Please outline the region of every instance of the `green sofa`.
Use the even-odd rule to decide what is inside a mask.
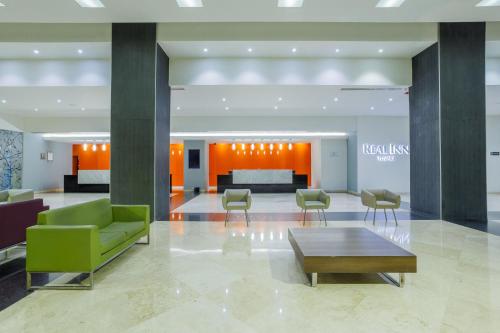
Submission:
[[[298,206],[304,211],[303,220],[303,225],[305,225],[305,221],[307,210],[317,210],[321,223],[321,216],[319,212],[321,210],[323,214],[324,221],[326,227],[327,223],[326,215],[323,209],[328,209],[330,205],[331,198],[324,190],[318,189],[298,189],[296,192],[296,202]]]
[[[395,214],[394,209],[399,209],[401,204],[401,196],[392,192],[388,190],[382,189],[366,189],[361,191],[361,200],[363,205],[367,207],[367,211],[364,218],[365,222],[370,209],[370,208],[374,209],[373,222],[375,226],[375,220],[377,209],[384,209],[385,219],[387,223],[387,215],[386,210],[391,208],[395,221],[396,225],[399,225]]]
[[[225,227],[227,224],[229,216],[229,212],[236,210],[244,211],[246,220],[247,227],[249,224],[249,220],[248,211],[251,207],[252,202],[251,191],[248,189],[226,189],[222,197],[222,204],[225,211],[226,209],[225,223]]]
[[[111,205],[110,199],[101,199],[93,201],[39,213],[37,225],[27,229],[26,268],[28,289],[93,289],[93,273],[102,266],[122,253],[137,242],[141,238],[146,236],[148,241],[144,244],[149,244],[149,237],[150,209],[148,205]],[[31,286],[31,274],[40,272],[90,273],[90,283],[86,285],[74,284],[66,284],[60,285],[50,284],[46,286]]]
[[[0,191],[0,204],[5,203],[13,203],[26,201],[33,200],[34,198],[34,191],[30,189],[10,189],[12,190],[8,190]]]

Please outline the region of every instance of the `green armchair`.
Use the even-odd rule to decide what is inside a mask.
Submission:
[[[245,214],[246,223],[248,227],[250,220],[247,212],[251,207],[252,202],[251,193],[250,189],[226,189],[222,197],[222,204],[225,211],[226,209],[225,223],[225,227],[227,224],[229,216],[229,212],[235,210],[243,210]]]
[[[303,225],[305,225],[305,222],[307,210],[317,210],[321,222],[322,220],[320,210],[322,211],[325,224],[326,227],[327,223],[326,216],[324,209],[328,209],[330,205],[331,198],[324,190],[318,189],[298,189],[296,192],[296,202],[298,206],[304,211],[303,218]]]
[[[34,191],[29,189],[10,189],[12,190],[8,190],[0,191],[0,203],[13,203],[26,201],[33,200],[34,198]]]
[[[28,289],[92,289],[94,272],[135,244],[142,237],[147,236],[147,242],[142,244],[149,244],[149,228],[150,218],[149,205],[111,205],[110,199],[100,199],[90,202],[42,212],[38,214],[38,225],[27,228],[26,268]],[[64,273],[90,273],[90,281],[87,285],[75,284],[50,284],[46,286],[33,286],[31,282],[31,273],[49,273],[55,272]]]
[[[365,222],[370,208],[374,209],[373,224],[375,224],[375,220],[376,214],[377,209],[383,209],[384,211],[386,221],[387,223],[387,216],[386,209],[391,209],[392,210],[396,225],[398,225],[398,223],[394,210],[400,208],[401,200],[401,196],[390,191],[382,189],[377,189],[373,190],[362,190],[361,195],[361,200],[363,205],[367,207],[367,211],[364,218]]]

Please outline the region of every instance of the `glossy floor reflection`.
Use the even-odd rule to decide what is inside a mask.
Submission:
[[[298,227],[298,222],[253,223],[247,229],[242,221],[235,221],[227,228],[219,222],[155,222],[152,226],[152,243],[148,246],[136,246],[95,274],[96,284],[94,291],[36,291],[0,313],[1,331],[10,332],[332,332],[497,332],[500,324],[500,237],[440,221],[401,221],[400,227],[382,224],[374,228],[359,221],[329,222],[330,227],[352,226],[367,227],[418,255],[418,274],[408,274],[405,289],[386,284],[372,276],[320,276],[318,288],[311,288],[296,261],[286,236],[288,227]]]

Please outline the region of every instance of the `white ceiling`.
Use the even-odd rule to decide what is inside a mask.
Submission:
[[[102,0],[106,7],[101,9],[81,8],[74,0],[1,0],[7,7],[0,7],[0,22],[189,22],[193,21],[222,22],[244,21],[251,22],[309,21],[370,22],[432,22],[455,21],[500,21],[500,7],[474,7],[480,0],[406,0],[400,8],[376,8],[377,0],[304,0],[303,8],[277,8],[277,0],[203,0],[204,8],[179,8],[174,0]]]
[[[29,59],[33,60],[46,59],[108,59],[111,57],[111,43],[0,43],[0,59]],[[34,54],[34,50],[39,50],[38,54]],[[78,49],[83,52],[79,54]]]
[[[170,58],[210,58],[217,57],[245,58],[266,57],[289,58],[329,58],[333,57],[344,58],[409,58],[414,56],[432,44],[432,42],[403,41],[395,42],[332,42],[318,41],[314,42],[296,41],[281,41],[277,42],[257,41],[238,41],[232,42],[210,41],[206,42],[197,41],[193,42],[165,42],[160,44]],[[382,49],[382,54],[378,51]],[[251,48],[252,52],[247,51]],[[206,53],[203,49],[207,49]],[[294,48],[296,52],[292,51]]]

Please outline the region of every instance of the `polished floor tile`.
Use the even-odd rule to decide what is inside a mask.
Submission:
[[[247,228],[242,221],[236,221],[227,228],[219,222],[155,222],[152,226],[152,240],[149,246],[136,246],[96,273],[96,288],[91,291],[36,291],[0,313],[1,331],[16,332],[302,332],[496,332],[500,324],[500,237],[440,221],[402,221],[399,227],[388,225],[371,226],[360,221],[328,222],[331,228],[346,226],[366,227],[418,255],[418,274],[409,274],[405,288],[398,288],[386,283],[376,276],[351,275],[347,276],[321,275],[318,288],[311,288],[297,261],[287,239],[288,227],[297,227],[297,222],[253,223]]]

